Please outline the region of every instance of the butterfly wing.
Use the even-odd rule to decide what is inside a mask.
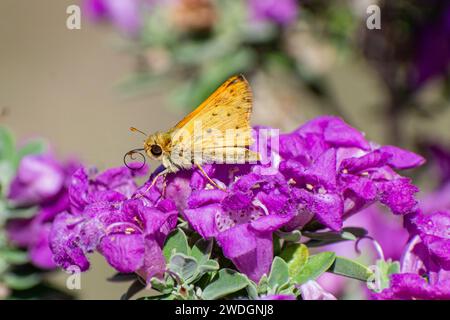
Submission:
[[[249,84],[241,74],[230,78],[224,83],[208,98],[198,107],[175,126],[173,130],[172,143],[173,149],[185,150],[189,150],[197,152],[201,151],[202,155],[195,162],[199,164],[217,162],[223,159],[224,154],[227,154],[227,160],[238,160],[240,162],[250,159],[251,152],[247,149],[253,142],[251,131],[250,120],[252,109],[252,93]]]

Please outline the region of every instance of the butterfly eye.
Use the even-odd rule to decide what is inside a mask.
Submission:
[[[160,146],[155,144],[156,145],[152,145],[150,150],[152,154],[152,155],[156,156],[160,156],[162,154],[162,150]]]

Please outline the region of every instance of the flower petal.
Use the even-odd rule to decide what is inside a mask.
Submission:
[[[125,273],[130,273],[135,271],[142,267],[144,260],[144,255],[145,251],[144,244],[144,240],[141,233],[129,234],[118,234],[114,233],[107,236],[103,237],[99,246],[99,250],[104,256],[110,265],[120,272]]]
[[[209,205],[194,209],[188,209],[184,211],[184,215],[193,229],[197,232],[204,238],[216,237],[218,231],[217,231],[215,219],[216,214],[222,212],[221,205],[215,204]]]
[[[385,152],[391,155],[388,163],[392,168],[397,169],[408,169],[417,167],[422,165],[425,163],[425,159],[421,156],[417,154],[410,151],[399,148],[394,146],[387,145],[383,146],[379,149],[381,152]]]
[[[273,257],[273,251],[272,234],[269,232],[256,232],[249,229],[247,224],[242,224],[231,228],[221,233],[217,236],[217,240],[222,249],[224,254],[227,258],[231,259],[239,271],[247,275],[253,281],[258,282],[262,275],[269,273]]]

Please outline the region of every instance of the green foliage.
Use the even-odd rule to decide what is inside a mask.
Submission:
[[[293,279],[295,283],[300,285],[305,283],[310,280],[315,280],[326,271],[328,270],[333,263],[335,259],[335,252],[323,252],[309,257],[306,263],[297,273],[292,275]]]
[[[163,252],[167,262],[167,269],[162,280],[154,276],[150,281],[151,287],[159,293],[155,296],[146,298],[154,300],[157,299],[166,300],[203,299],[202,294],[203,289],[211,280],[215,278],[219,269],[219,265],[216,260],[210,259],[213,245],[212,240],[205,240],[201,239],[196,242],[190,247],[187,240],[186,234],[179,228],[169,235],[163,248]]]
[[[333,264],[328,271],[335,274],[363,281],[367,281],[372,275],[372,273],[370,269],[360,263],[343,257],[337,256]]]
[[[340,242],[345,241],[355,241],[359,238],[363,237],[368,233],[365,229],[357,227],[347,227],[342,229],[342,231],[338,232],[331,231],[327,232],[314,232],[316,233],[308,232],[304,232],[303,235],[311,240],[307,243],[308,247],[318,247],[326,245]]]
[[[248,286],[249,282],[247,277],[233,270],[227,269],[223,269],[218,272],[217,278],[209,285],[204,289],[202,296],[203,299],[208,300],[218,299],[239,291],[239,290],[243,289]]]
[[[166,261],[170,261],[171,256],[175,253],[181,253],[187,255],[189,254],[189,247],[186,235],[185,234],[180,228],[178,228],[172,232],[168,237],[166,241],[165,245],[163,249],[163,253],[166,260]]]

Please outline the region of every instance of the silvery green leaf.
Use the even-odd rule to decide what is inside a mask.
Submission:
[[[11,181],[15,174],[15,169],[13,165],[9,162],[0,160],[0,196],[5,197],[8,192],[9,185]]]
[[[323,273],[328,270],[333,263],[336,257],[334,252],[322,252],[309,257],[307,262],[296,274],[292,275],[292,277],[296,284],[300,285],[305,283],[310,280],[314,280],[318,277]]]
[[[333,264],[328,271],[329,272],[343,276],[363,281],[367,281],[370,276],[372,275],[372,271],[365,266],[360,263],[343,257],[337,256]]]
[[[8,162],[12,164],[16,161],[17,155],[15,149],[15,140],[13,136],[9,130],[4,127],[0,127],[0,161],[4,162],[2,161]]]
[[[249,285],[249,281],[247,277],[233,270],[229,269],[223,269],[218,272],[217,278],[203,290],[202,298],[206,300],[213,300],[221,298],[236,292],[245,288]]]
[[[289,282],[289,272],[288,265],[283,259],[279,257],[275,257],[273,261],[270,274],[268,280],[268,284],[270,288],[279,287],[283,286],[284,285]]]
[[[266,294],[269,288],[268,278],[266,274],[264,274],[261,278],[258,284],[258,293],[261,294]]]
[[[35,286],[40,283],[41,279],[41,277],[37,274],[32,274],[24,276],[15,274],[13,273],[8,273],[3,276],[4,283],[10,288],[16,290],[26,290],[31,288]]]
[[[178,253],[172,256],[169,263],[169,270],[176,273],[183,281],[187,283],[191,280],[197,275],[198,271],[198,263],[194,258]]]
[[[308,261],[309,256],[309,252],[307,247],[303,244],[297,244],[291,245],[286,247],[281,256],[287,263],[288,267],[289,276],[293,277],[299,273]]]
[[[172,283],[174,282],[169,280],[172,278],[168,278],[164,280],[159,279],[155,277],[153,277],[150,281],[151,288],[163,294],[167,294],[172,292],[174,283]]]
[[[220,267],[218,262],[215,260],[209,260],[199,266],[199,272],[203,274],[204,273],[219,270]]]
[[[28,253],[24,251],[14,249],[2,248],[4,249],[0,249],[0,257],[9,264],[18,265],[27,263],[29,261],[28,257]]]
[[[203,239],[199,239],[194,245],[191,250],[191,251],[190,255],[196,259],[199,264],[202,264],[207,262],[210,257],[213,245],[213,243],[212,239],[207,240]]]
[[[8,218],[19,218],[23,219],[30,218],[35,216],[38,210],[38,208],[36,207],[32,207],[28,208],[15,208],[13,209],[9,208],[5,209],[7,210]]]
[[[249,299],[253,299],[254,300],[258,298],[259,297],[258,292],[258,290],[256,284],[251,281],[249,281],[249,283],[246,289],[248,294]]]
[[[164,258],[165,256],[166,261],[170,261],[171,256],[175,253],[181,253],[187,255],[189,254],[189,248],[187,238],[184,232],[179,228],[178,228],[172,232],[168,237],[166,240],[163,250]]]
[[[18,150],[17,154],[19,161],[25,156],[29,155],[40,154],[44,153],[45,152],[47,148],[47,144],[42,140],[32,140],[27,143]]]

